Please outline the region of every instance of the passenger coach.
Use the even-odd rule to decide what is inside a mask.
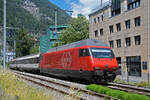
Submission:
[[[9,63],[9,67],[12,69],[16,69],[24,71],[28,71],[35,72],[39,69],[39,54],[33,54],[35,55],[30,55],[21,57],[14,59]]]

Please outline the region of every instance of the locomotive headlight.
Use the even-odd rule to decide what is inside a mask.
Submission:
[[[94,70],[100,70],[100,67],[94,67]]]
[[[115,70],[118,68],[114,67],[111,69]]]

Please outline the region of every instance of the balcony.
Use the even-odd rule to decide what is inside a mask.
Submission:
[[[104,2],[101,6],[101,4],[96,7],[93,9],[92,10],[91,14],[92,14],[98,11],[103,9],[104,8],[108,6],[111,6],[112,4],[111,0]]]

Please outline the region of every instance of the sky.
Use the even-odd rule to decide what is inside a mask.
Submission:
[[[78,13],[79,15],[80,13],[86,16],[87,18],[88,16],[91,12],[93,8],[98,7],[96,6],[100,5],[101,0],[48,0],[59,7],[64,10],[69,10],[73,11],[72,17],[76,17]],[[107,1],[109,0],[103,0],[103,3]]]

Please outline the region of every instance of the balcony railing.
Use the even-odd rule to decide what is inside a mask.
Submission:
[[[101,4],[96,7],[93,9],[92,8],[92,13],[96,12],[97,11],[102,9],[107,6],[111,6],[112,5],[111,0],[110,0],[108,1],[107,1],[103,3],[102,2],[102,6]]]

